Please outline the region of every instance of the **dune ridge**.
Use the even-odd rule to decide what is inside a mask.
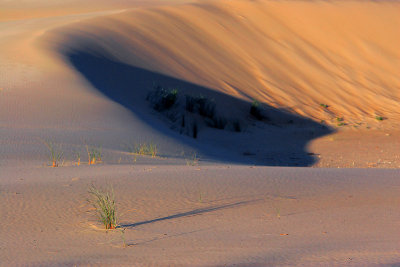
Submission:
[[[60,51],[71,49],[98,49],[125,63],[202,85],[233,96],[248,100],[256,99],[273,107],[281,108],[315,120],[336,123],[336,117],[342,117],[350,125],[377,124],[376,116],[387,118],[384,127],[397,129],[400,118],[400,78],[398,74],[400,67],[400,53],[397,48],[400,43],[400,20],[398,14],[400,6],[399,2],[347,1],[312,2],[304,1],[212,1],[176,6],[168,6],[135,10],[85,21],[59,29],[46,36],[59,46],[54,47]],[[329,108],[323,108],[319,104],[326,104]]]

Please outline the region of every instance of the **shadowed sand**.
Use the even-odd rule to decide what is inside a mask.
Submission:
[[[154,130],[162,131],[163,135],[170,135],[179,141],[183,136],[159,127],[160,122],[147,115],[152,112],[146,97],[153,89],[154,82],[166,88],[177,88],[181,95],[205,96],[209,99],[214,99],[217,107],[216,113],[231,121],[239,120],[244,133],[235,133],[226,126],[224,130],[212,130],[206,125],[199,125],[199,132],[197,138],[200,143],[210,143],[215,147],[229,148],[224,154],[215,155],[211,150],[197,146],[200,153],[208,158],[214,158],[221,162],[229,160],[245,163],[256,163],[264,165],[297,166],[311,166],[315,161],[314,157],[305,149],[310,140],[332,132],[328,127],[298,116],[294,115],[287,111],[270,107],[266,109],[265,113],[268,118],[267,122],[259,122],[257,127],[252,126],[257,120],[249,118],[251,103],[213,90],[160,74],[142,69],[102,57],[92,55],[87,52],[80,53],[78,51],[67,55],[73,66],[97,89],[107,97],[124,106],[139,116],[145,121],[151,124]],[[177,130],[184,131],[189,130],[191,136],[190,125],[200,120],[189,113],[184,111],[187,127]],[[212,140],[204,138],[203,135],[212,135]],[[180,119],[182,115],[179,110],[176,116]],[[229,155],[242,155],[236,159]],[[95,51],[95,48],[87,48],[87,51]],[[247,153],[247,158],[242,156]],[[183,103],[184,99],[180,99]]]

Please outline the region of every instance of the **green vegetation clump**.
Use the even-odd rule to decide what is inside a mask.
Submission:
[[[383,121],[385,119],[381,116],[376,116],[375,119],[379,121]]]
[[[160,86],[155,86],[155,90],[149,94],[147,98],[151,103],[154,109],[160,112],[172,108],[176,102],[178,97],[178,90],[176,89],[166,89]]]
[[[158,151],[157,149],[157,145],[151,142],[149,143],[145,143],[137,145],[135,145],[135,150],[134,150],[136,154],[141,155],[145,155],[153,157],[153,158],[157,156]]]
[[[107,190],[95,187],[93,184],[89,189],[89,194],[92,195],[92,199],[89,201],[92,203],[98,214],[100,222],[105,226],[105,229],[115,229],[117,226],[117,218],[115,201],[115,197],[113,188],[111,187]]]
[[[61,162],[63,158],[63,153],[61,150],[61,146],[57,147],[53,142],[47,141],[43,141],[44,143],[47,147],[50,153],[50,163],[52,167],[58,167]]]
[[[102,148],[100,147],[91,147],[87,145],[86,144],[86,149],[88,157],[88,165],[92,165],[103,162],[102,161]]]

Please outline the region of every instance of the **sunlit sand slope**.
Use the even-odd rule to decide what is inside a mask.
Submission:
[[[196,83],[231,95],[250,100],[256,99],[274,107],[284,108],[317,121],[335,122],[337,117],[343,117],[347,124],[374,123],[377,116],[389,119],[384,123],[388,127],[396,127],[400,119],[400,49],[400,3],[392,1],[339,1],[335,2],[291,1],[217,1],[186,5],[136,10],[83,22],[58,31],[61,35],[50,34],[46,37],[58,41],[58,49],[99,49],[126,63]],[[320,104],[327,104],[327,109]]]

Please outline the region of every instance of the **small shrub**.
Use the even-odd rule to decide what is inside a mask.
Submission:
[[[176,102],[177,100],[178,94],[178,90],[176,89],[164,89],[163,87],[159,86],[155,86],[155,91],[150,93],[147,98],[152,104],[154,109],[161,112],[162,111],[170,109]]]
[[[381,116],[376,116],[375,119],[379,121],[383,121],[385,119]]]
[[[262,114],[260,104],[257,100],[254,100],[252,103],[250,110],[250,114],[258,120],[261,120],[265,117]]]
[[[89,194],[92,195],[92,199],[89,201],[92,203],[98,214],[100,222],[102,222],[106,229],[115,229],[117,226],[117,219],[114,190],[111,186],[109,190],[100,189],[92,185],[89,189]]]

